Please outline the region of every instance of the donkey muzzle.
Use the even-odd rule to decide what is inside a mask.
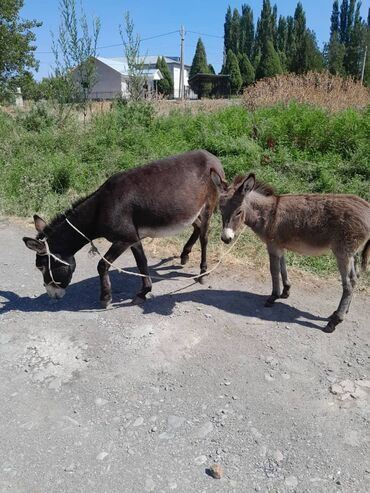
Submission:
[[[224,243],[229,244],[233,239],[235,235],[233,229],[229,228],[224,228],[222,232],[221,238]]]
[[[45,285],[45,288],[48,295],[53,299],[62,299],[65,294],[65,289],[51,285]]]

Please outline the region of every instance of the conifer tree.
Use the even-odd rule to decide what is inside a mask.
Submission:
[[[254,39],[254,33],[253,12],[250,6],[246,5],[242,5],[242,14],[240,22],[240,36],[239,49],[241,53],[245,53],[249,59],[252,54],[253,45]]]
[[[354,76],[356,78],[360,78],[362,62],[365,44],[366,34],[366,27],[360,15],[360,1],[356,6],[356,11],[354,17],[353,25],[349,26],[349,30],[347,34],[347,39],[344,60],[344,66],[347,74]]]
[[[189,79],[190,78],[199,73],[205,74],[209,73],[209,68],[205,48],[201,38],[199,38],[196,47],[195,55],[194,56],[189,75]],[[196,87],[192,87],[198,94],[198,98],[209,96],[211,92],[212,88],[212,83],[205,82]]]
[[[280,60],[271,40],[267,40],[264,45],[261,54],[261,58],[256,71],[256,79],[259,79],[267,77],[271,77],[275,75],[283,73],[283,72]]]
[[[302,4],[299,1],[295,9],[294,18],[294,39],[295,43],[293,55],[291,61],[290,70],[298,74],[301,74],[307,71],[305,62],[306,54],[306,19]]]
[[[164,79],[157,81],[157,87],[159,92],[164,95],[169,96],[173,95],[174,87],[173,80],[167,64],[164,57],[158,57],[156,66],[160,71]]]
[[[235,8],[233,12],[231,24],[231,30],[230,39],[231,43],[230,48],[236,55],[239,51],[240,31],[240,15],[238,9]]]
[[[230,89],[232,94],[237,94],[242,86],[242,79],[237,58],[233,51],[230,49],[227,54],[225,66],[224,71],[225,74],[230,76]]]
[[[245,87],[251,84],[255,81],[255,71],[249,59],[245,53],[239,53],[238,58],[239,67],[242,79],[242,87]]]
[[[195,54],[193,59],[189,75],[190,78],[194,76],[195,74],[200,73],[208,73],[208,65],[206,53],[204,45],[200,37],[197,42]]]

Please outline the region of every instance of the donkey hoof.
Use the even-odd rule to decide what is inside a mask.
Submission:
[[[264,305],[266,307],[272,307],[274,304],[277,298],[278,297],[272,296],[270,296],[266,301]]]
[[[112,298],[111,298],[104,300],[100,300],[101,308],[105,309],[108,308],[112,301]]]
[[[282,293],[280,297],[283,299],[287,299],[290,295],[290,288],[284,288]]]
[[[141,294],[138,294],[133,298],[132,303],[134,305],[139,305],[143,304],[146,300],[146,296]]]
[[[181,258],[181,265],[186,265],[188,263],[189,259],[189,255],[182,255]]]
[[[197,277],[195,280],[199,283],[203,285],[206,283],[206,278],[205,280],[206,276],[204,275],[200,275],[202,276]]]
[[[321,330],[326,333],[331,333],[335,331],[336,327],[336,325],[331,321],[329,321],[327,325]]]

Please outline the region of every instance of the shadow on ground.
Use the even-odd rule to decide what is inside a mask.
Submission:
[[[156,296],[154,286],[154,296],[148,299],[140,308],[144,314],[156,313],[164,316],[172,314],[176,304],[184,302],[191,302],[217,308],[226,312],[246,317],[252,317],[270,322],[296,323],[302,326],[315,329],[321,329],[322,327],[312,322],[324,321],[326,319],[288,305],[286,299],[283,303],[277,302],[273,308],[265,308],[264,304],[267,296],[241,290],[213,289],[206,288],[196,283],[191,286],[191,290],[175,292],[174,294],[163,294]],[[31,297],[22,297],[11,291],[0,291],[0,313],[5,313],[17,310],[23,312],[56,312],[65,311],[73,312],[87,310],[101,312],[99,301],[100,284],[98,276],[70,284],[67,289],[65,297],[61,300],[56,301],[49,298],[46,293],[35,298]],[[132,305],[131,300],[140,289],[141,279],[121,274],[115,271],[110,273],[113,289],[113,309],[124,309]],[[177,271],[182,267],[176,266],[162,266],[163,260],[151,268],[151,273],[169,279],[176,277],[190,277],[192,275]],[[128,271],[137,272],[133,267]]]

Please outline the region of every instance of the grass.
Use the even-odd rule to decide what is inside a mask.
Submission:
[[[166,114],[158,114],[150,104],[134,105],[117,104],[109,111],[94,113],[85,128],[77,119],[71,118],[64,126],[60,126],[58,118],[49,107],[36,105],[30,111],[13,115],[0,113],[0,211],[4,214],[27,216],[38,213],[49,218],[69,206],[75,198],[93,191],[112,173],[145,163],[150,160],[197,148],[204,148],[218,156],[222,162],[228,179],[239,173],[255,172],[258,178],[274,185],[280,193],[293,192],[327,192],[353,193],[370,200],[370,107],[332,112],[307,104],[291,103],[259,108],[250,113],[244,105],[232,105],[211,111],[174,110]],[[336,270],[334,260],[289,255],[289,263],[301,268],[326,275]],[[250,233],[234,253],[249,257],[264,256],[264,248]],[[218,245],[219,235],[216,227],[212,242]]]

